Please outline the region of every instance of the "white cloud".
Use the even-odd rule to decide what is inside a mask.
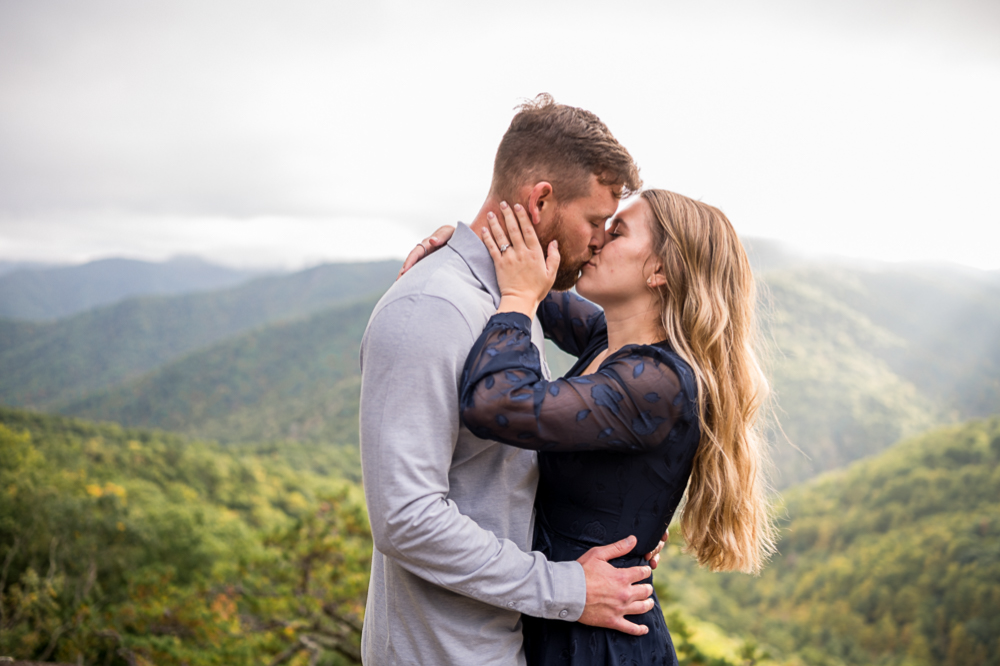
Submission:
[[[160,246],[240,263],[301,264],[324,242],[249,242],[282,219],[308,238],[315,220],[394,220],[382,233],[351,239],[349,256],[383,256],[397,236],[411,242],[441,224],[473,216],[486,192],[494,150],[518,99],[545,90],[563,101],[595,110],[636,157],[647,183],[701,198],[723,208],[742,233],[778,238],[813,250],[894,259],[933,259],[1000,268],[1000,206],[992,193],[1000,179],[1000,11],[994,3],[784,3],[624,3],[510,3],[483,11],[466,3],[231,2],[141,4],[118,2],[32,4],[0,1],[0,257],[77,258],[107,252],[146,257]],[[53,238],[69,234],[75,242],[40,245],[22,235],[28,222]],[[247,237],[247,243],[206,243],[207,219],[220,238]],[[158,229],[171,219],[169,239]]]
[[[105,257],[126,256],[158,262],[179,255],[199,255],[227,265],[241,267],[272,267],[293,269],[328,261],[357,261],[404,257],[422,236],[396,221],[382,218],[343,218],[268,216],[237,218],[215,216],[137,215],[128,212],[106,211],[47,213],[44,217],[0,218],[0,256],[43,262],[83,262]]]

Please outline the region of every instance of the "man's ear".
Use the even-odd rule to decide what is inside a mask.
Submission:
[[[553,189],[550,183],[546,181],[540,181],[531,190],[527,199],[526,205],[526,209],[533,224],[536,226],[540,223],[542,210],[546,205],[551,206],[553,201],[552,195]]]

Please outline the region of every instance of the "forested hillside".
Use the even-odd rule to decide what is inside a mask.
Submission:
[[[876,322],[866,310],[898,309],[899,293],[881,284],[909,284],[907,275],[831,268],[827,271],[794,267],[763,273],[769,307],[764,313],[778,425],[773,434],[778,487],[785,487],[884,449],[899,439],[938,424],[978,415],[982,410],[1000,409],[984,392],[961,392],[960,386],[989,387],[1000,375],[990,364],[990,355],[1000,355],[1000,329],[994,338],[984,334],[1000,324],[1000,296],[992,284],[942,276],[963,285],[948,298],[967,314],[953,338],[926,334],[932,328],[948,331],[952,324],[934,318],[920,328],[895,324],[891,329]],[[58,405],[64,413],[128,424],[174,429],[226,441],[253,439],[317,439],[356,443],[356,412],[358,385],[357,347],[370,311],[370,307],[342,308],[291,324],[280,323],[196,349],[145,374]],[[982,363],[969,364],[940,361],[933,368],[940,380],[932,387],[924,378],[930,371],[920,360],[935,354],[945,360],[967,355],[975,337]],[[53,368],[60,356],[55,350],[47,363],[55,377],[67,371]],[[553,371],[564,371],[569,365],[553,356]],[[117,356],[108,349],[103,350],[112,363]],[[865,303],[866,312],[851,305]],[[929,338],[938,348],[929,352]]]
[[[392,282],[398,270],[397,262],[378,262],[363,264],[331,264],[291,275],[262,278],[230,290],[171,297],[144,297],[93,310],[49,324],[33,324],[29,336],[23,322],[0,322],[0,335],[17,343],[0,348],[0,404],[53,410],[82,398],[85,394],[106,389],[139,376],[184,355],[269,322],[305,316],[336,304],[352,301],[364,295],[382,293]]]
[[[931,425],[1000,413],[1000,285],[975,275],[945,269],[917,271],[904,268],[865,270],[828,266],[822,269],[806,267],[763,273],[773,311],[765,317],[773,344],[771,363],[777,417],[785,433],[774,433],[778,485],[783,487],[880,451],[901,438],[920,432]],[[791,445],[799,447],[806,455],[798,454]]]
[[[134,430],[0,408],[0,608],[0,655],[24,659],[119,666],[244,666],[316,663],[329,666],[360,663],[359,642],[372,545],[360,488],[342,477],[356,474],[353,462],[344,467],[343,451],[324,446],[217,445],[163,432]],[[757,654],[751,644],[723,634],[718,628],[680,612],[671,617],[682,665],[745,666],[739,654]]]
[[[25,268],[0,276],[0,318],[31,320],[52,320],[68,316],[95,307],[110,304],[134,295],[176,294],[220,289],[233,286],[260,275],[260,271],[234,269],[209,263],[192,256],[158,263],[116,258],[99,260],[75,266]]]
[[[0,655],[33,660],[116,665],[224,665],[281,664],[297,656],[321,656],[325,665],[358,663],[359,634],[372,545],[360,490],[350,482],[315,473],[313,466],[336,470],[338,452],[316,447],[308,464],[297,467],[275,451],[191,441],[169,433],[132,430],[0,409]]]
[[[907,341],[874,324],[868,318],[819,289],[799,272],[772,272],[766,277],[774,309],[766,319],[770,347],[768,363],[772,379],[774,411],[780,429],[772,432],[778,486],[784,487],[881,450],[904,436],[920,432],[945,417],[941,409],[912,384],[894,372],[882,358],[888,350],[907,345]]]
[[[0,401],[172,432],[132,430],[0,408],[0,655],[73,662],[82,653],[89,663],[219,664],[303,663],[314,656],[326,665],[354,662],[371,545],[361,499],[357,444],[358,346],[374,302],[395,277],[396,262],[328,266],[209,293],[137,298],[50,323],[0,319]],[[773,431],[779,487],[786,488],[826,470],[849,467],[784,491],[780,553],[760,578],[707,574],[680,552],[676,534],[658,579],[682,665],[889,666],[997,664],[1000,651],[1000,418],[942,429],[890,446],[936,425],[1000,411],[1000,279],[950,270],[803,265],[795,256],[766,243],[752,250],[766,290],[764,318],[779,430]]]
[[[874,323],[906,342],[885,350],[884,360],[895,372],[917,386],[943,410],[963,418],[988,416],[1000,411],[1000,281],[989,274],[944,269],[932,270],[901,266],[895,269],[851,273],[829,268],[823,270],[811,269],[802,271],[806,280],[867,317]]]
[[[222,441],[302,439],[346,444],[356,450],[358,438],[358,404],[360,385],[358,352],[360,340],[376,300],[370,299],[334,308],[300,321],[276,324],[230,339],[184,357],[134,382],[94,395],[64,408],[64,413],[144,427],[154,427],[190,433]]]
[[[700,570],[673,544],[658,575],[669,585],[681,607],[737,633],[752,635],[776,654],[797,654],[808,664],[825,665],[947,666],[1000,664],[1000,418],[939,429],[893,446],[889,451],[785,492],[780,552],[759,579],[738,575],[713,574]]]

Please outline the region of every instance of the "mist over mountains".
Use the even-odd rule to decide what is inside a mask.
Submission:
[[[170,295],[220,289],[233,286],[260,275],[265,271],[235,269],[213,264],[195,257],[180,257],[164,262],[150,262],[128,259],[110,258],[72,266],[43,266],[13,264],[8,272],[0,269],[0,317],[5,318],[42,321],[53,320],[119,301],[132,296],[149,295]]]

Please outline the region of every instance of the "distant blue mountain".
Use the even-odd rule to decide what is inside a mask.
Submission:
[[[40,262],[12,260],[0,260],[0,276],[21,270],[38,269],[45,269],[65,267],[65,264],[60,264]]]
[[[59,319],[99,306],[112,304],[130,297],[144,295],[173,295],[227,288],[262,275],[262,271],[239,270],[212,264],[196,258],[185,257],[157,263],[126,259],[105,259],[81,265],[52,267],[23,265],[5,274],[2,269],[14,263],[9,261],[0,266],[0,318],[40,321]]]
[[[300,318],[370,295],[381,295],[393,282],[400,265],[398,260],[362,263],[326,264],[296,273],[262,277],[231,288],[197,293],[133,297],[111,305],[99,307],[53,322],[18,321],[0,318],[0,404],[48,409],[137,377],[192,352],[266,324]],[[368,318],[364,313],[361,329]]]

